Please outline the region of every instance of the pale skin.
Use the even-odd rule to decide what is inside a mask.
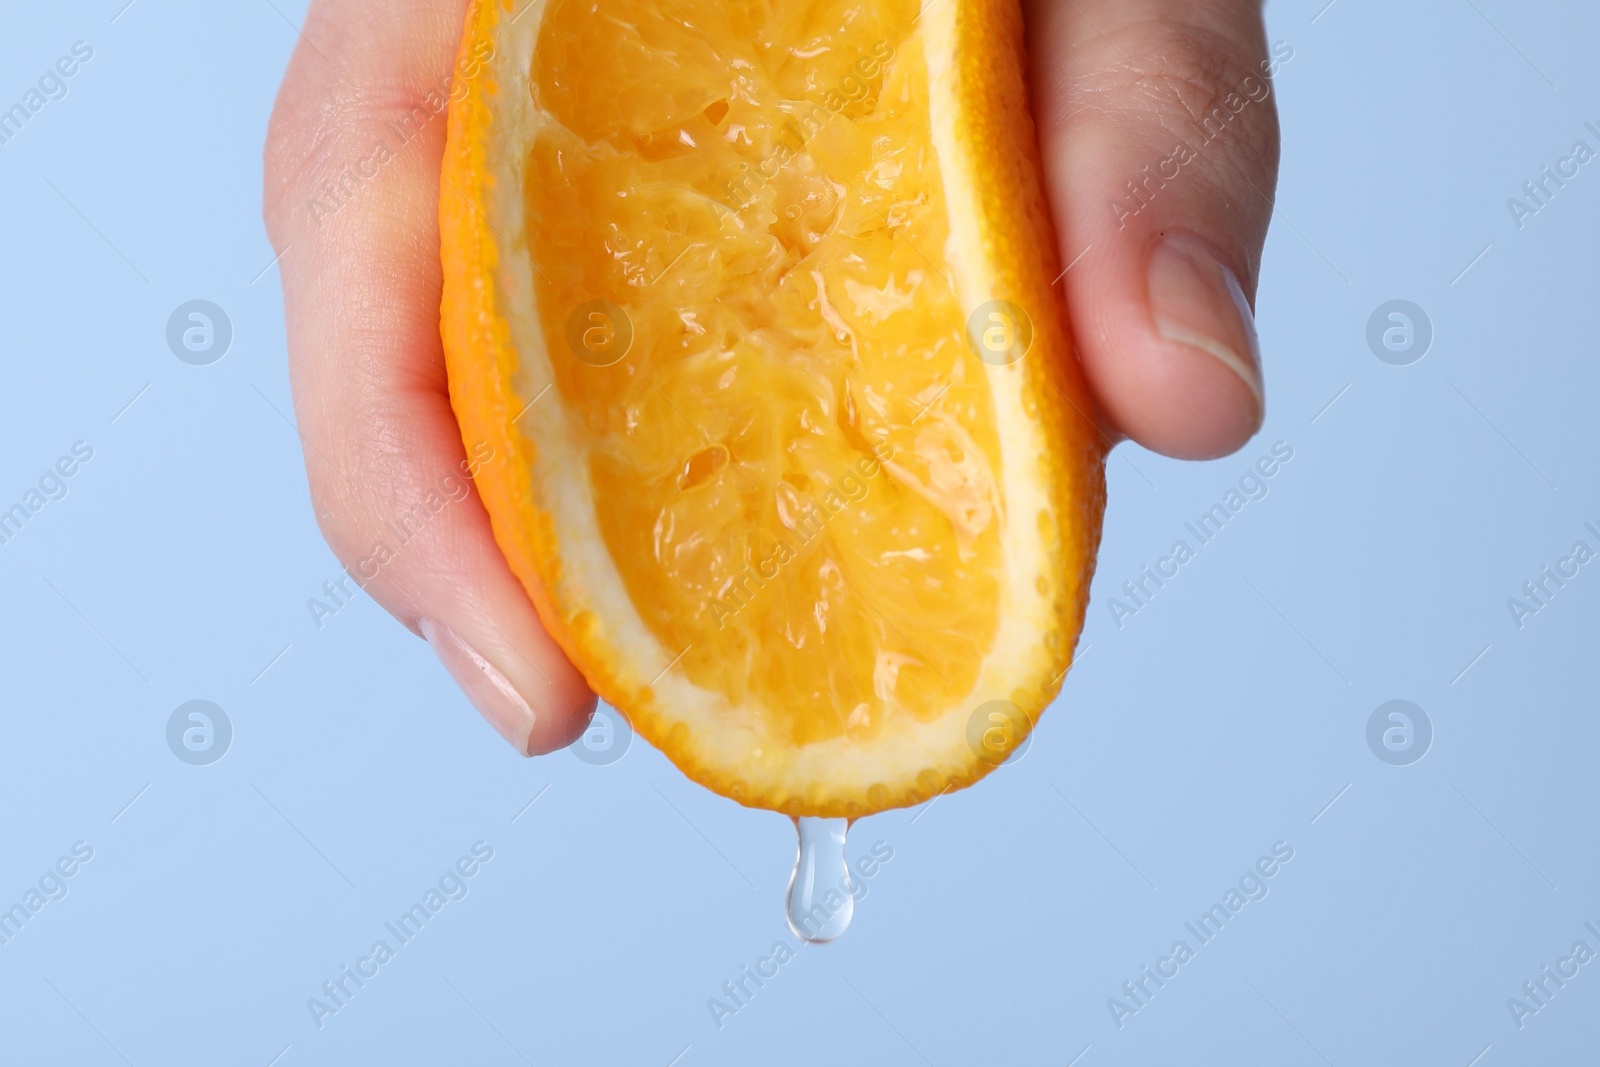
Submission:
[[[439,113],[403,143],[396,126],[432,93],[439,93],[454,63],[467,0],[314,0],[273,111],[265,153],[265,218],[282,270],[291,378],[315,511],[331,548],[394,617],[427,640],[486,720],[523,754],[545,753],[572,742],[594,712],[595,696],[549,635],[493,539],[488,518],[475,493],[455,501],[468,458],[449,402],[440,335],[439,172],[447,122]],[[1175,458],[1211,458],[1236,450],[1260,427],[1264,409],[1252,307],[1279,159],[1275,96],[1263,74],[1269,55],[1259,4],[1250,0],[1023,0],[1030,52],[1033,103],[1059,254],[1076,350],[1111,441],[1127,438]],[[450,500],[381,565],[372,560],[374,545],[431,493]],[[1209,140],[1197,124],[1221,105],[1230,117]],[[1196,149],[1185,160],[1173,150],[1185,143]]]

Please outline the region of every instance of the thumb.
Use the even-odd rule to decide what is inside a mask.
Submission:
[[[1026,4],[1035,112],[1049,198],[1057,222],[1067,301],[1079,358],[1104,414],[1117,429],[1149,448],[1181,458],[1209,458],[1235,450],[1259,428],[1264,413],[1260,361],[1252,308],[1261,249],[1270,215],[1279,152],[1273,75],[1294,53],[1287,44],[1267,48],[1259,3],[1241,0],[1031,0]]]

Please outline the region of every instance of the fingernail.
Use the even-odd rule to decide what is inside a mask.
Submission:
[[[1211,254],[1205,244],[1187,234],[1171,233],[1162,238],[1153,251],[1148,270],[1149,297],[1156,328],[1162,337],[1213,357],[1239,377],[1254,396],[1258,417],[1263,404],[1259,346],[1253,316],[1237,278]]]
[[[530,748],[530,737],[537,719],[534,710],[505,674],[447,626],[430,619],[422,619],[418,627],[443,665],[474,706],[497,732],[519,752],[528,756]]]

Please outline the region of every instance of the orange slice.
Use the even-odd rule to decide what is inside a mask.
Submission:
[[[496,458],[477,478],[498,541],[550,631],[597,691],[690,777],[739,802],[796,815],[855,816],[924,800],[979,779],[1024,740],[1068,669],[1084,611],[1103,509],[1103,454],[1052,282],[1058,270],[1024,91],[1020,15],[1009,0],[797,0],[476,0],[469,9],[442,173],[443,329],[453,404],[468,447],[488,443]]]

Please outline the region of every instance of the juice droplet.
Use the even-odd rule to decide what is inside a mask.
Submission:
[[[833,941],[848,928],[854,911],[853,882],[846,862],[845,844],[850,822],[844,818],[799,817],[795,821],[798,838],[796,865],[788,886],[786,904],[788,926],[797,936],[813,944]]]

